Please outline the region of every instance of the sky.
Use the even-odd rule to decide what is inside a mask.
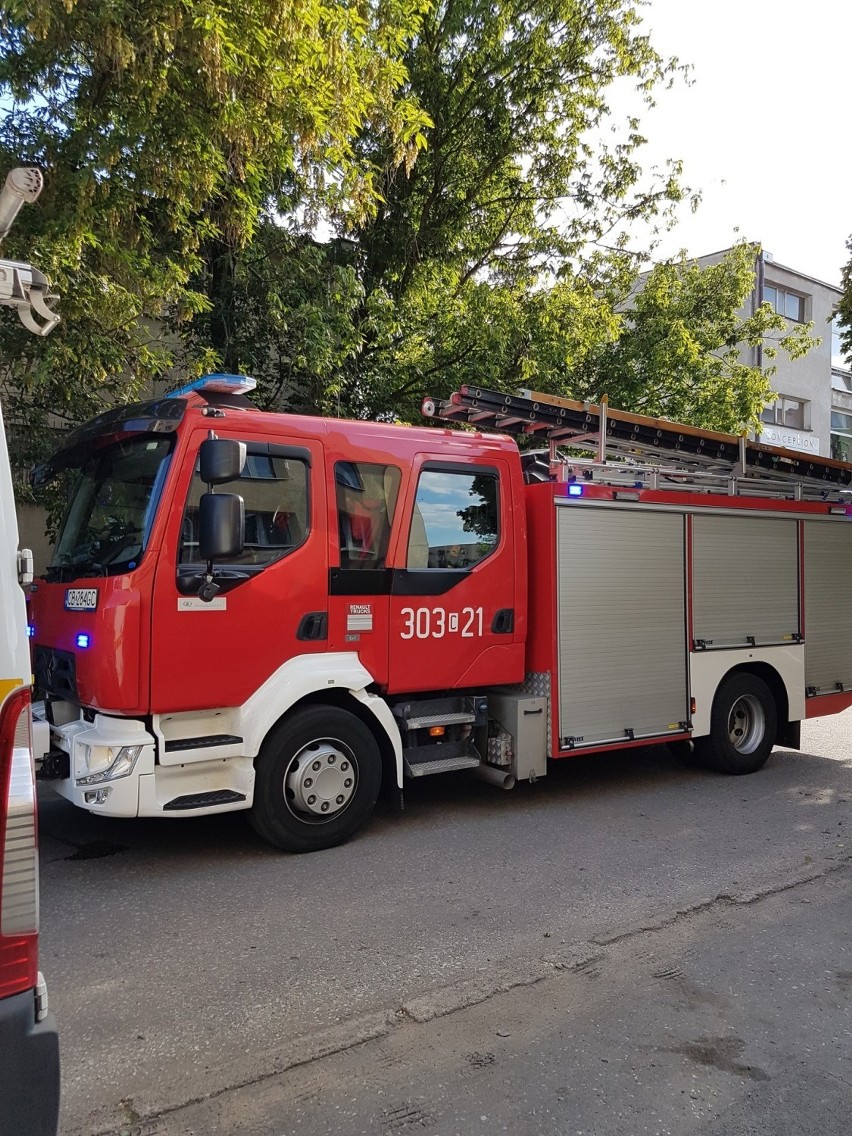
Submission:
[[[693,0],[652,0],[643,10],[646,28],[657,51],[693,65],[691,88],[681,82],[658,96],[656,109],[639,111],[643,135],[650,141],[641,160],[645,168],[671,157],[684,161],[683,182],[704,195],[695,216],[684,206],[676,229],[664,238],[657,256],[674,255],[683,248],[694,257],[726,247],[743,238],[761,243],[775,261],[839,287],[841,268],[851,257],[845,246],[852,232],[852,146],[849,141],[849,58],[852,51],[852,5],[846,0],[813,0],[794,4],[787,0],[718,0],[700,4]]]

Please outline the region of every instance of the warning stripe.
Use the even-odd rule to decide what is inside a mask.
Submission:
[[[9,694],[16,689],[25,685],[23,680],[19,678],[11,678],[9,679],[0,679],[0,702],[4,701]]]

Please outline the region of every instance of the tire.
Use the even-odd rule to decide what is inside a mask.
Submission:
[[[255,791],[250,820],[256,832],[268,842],[288,852],[303,853],[332,847],[346,841],[366,822],[374,808],[381,783],[382,768],[378,745],[369,728],[355,715],[338,707],[310,706],[296,712],[272,729],[262,745],[256,763]]]
[[[712,708],[710,734],[706,737],[695,739],[695,753],[700,764],[715,771],[738,775],[754,773],[764,765],[775,743],[777,724],[777,708],[771,691],[763,680],[747,672],[734,672],[726,677],[717,689]]]

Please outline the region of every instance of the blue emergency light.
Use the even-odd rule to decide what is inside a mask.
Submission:
[[[568,496],[573,497],[581,497],[583,494],[583,484],[573,483],[568,485]]]
[[[91,636],[86,633],[78,633],[75,640],[77,648],[84,649],[89,647],[91,643]]]
[[[222,373],[212,373],[201,377],[182,387],[169,392],[167,397],[179,397],[194,392],[228,394],[244,394],[256,389],[256,379],[247,375],[238,375]]]

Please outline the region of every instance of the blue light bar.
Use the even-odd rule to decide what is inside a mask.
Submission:
[[[91,636],[86,633],[78,633],[75,640],[77,648],[86,649],[91,645]]]
[[[227,394],[244,394],[255,389],[257,380],[250,376],[219,373],[211,373],[168,393],[167,397],[179,397],[194,392],[205,392]]]
[[[573,497],[579,497],[583,495],[583,485],[581,484],[572,483],[568,485],[568,496]]]

